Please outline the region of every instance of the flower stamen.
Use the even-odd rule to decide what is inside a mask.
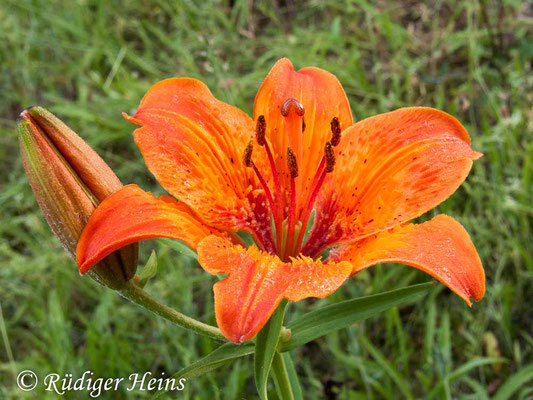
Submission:
[[[253,143],[250,141],[245,149],[243,156],[243,162],[247,168],[252,166],[252,161],[251,159],[253,151]]]
[[[296,220],[296,194],[295,179],[298,175],[298,167],[296,158],[292,150],[289,146],[287,149],[287,165],[289,170],[290,178],[290,201],[288,217],[288,223],[287,242],[285,246],[285,250],[283,256],[284,259],[292,253],[292,246],[294,237],[294,233]]]
[[[264,115],[260,115],[258,118],[256,126],[256,139],[259,146],[264,146],[266,143],[266,121]]]
[[[258,118],[256,128],[256,135],[257,143],[265,148],[272,172],[275,192],[274,197],[275,208],[272,209],[272,213],[274,217],[274,222],[276,230],[276,246],[279,251],[281,244],[281,225],[283,218],[283,210],[281,186],[280,184],[279,173],[276,167],[275,161],[269,145],[266,139],[266,121],[264,115],[260,115]]]
[[[252,159],[253,149],[253,143],[254,142],[250,141],[245,149],[243,156],[243,162],[246,167],[252,167],[254,171],[262,186],[270,206],[272,212],[274,215],[274,202],[272,194],[265,180],[255,164]]]
[[[333,171],[336,162],[332,143],[329,141],[325,143],[324,151],[324,155],[318,168],[310,189],[308,197],[302,212],[300,220],[302,223],[302,228],[299,233],[296,248],[297,252],[301,249],[307,225],[313,209],[314,204],[327,174]],[[333,132],[333,125],[332,130]]]
[[[274,187],[274,193],[269,188],[266,181],[252,159],[253,149],[253,142],[249,143],[244,152],[243,161],[246,166],[252,167],[264,190],[274,221],[276,236],[275,250],[282,260],[287,261],[289,257],[297,255],[302,248],[306,228],[319,192],[325,181],[326,176],[334,170],[336,163],[334,148],[341,142],[341,129],[339,120],[336,116],[330,121],[331,139],[324,145],[324,152],[305,198],[296,194],[301,191],[302,181],[295,179],[299,176],[298,163],[298,154],[303,153],[302,140],[302,134],[305,129],[305,123],[303,117],[305,110],[303,104],[292,98],[288,98],[283,104],[280,111],[285,120],[285,128],[288,138],[289,144],[287,148],[287,166],[290,184],[287,209],[284,209],[285,199],[282,191],[280,175],[269,144],[266,138],[266,121],[264,115],[258,116],[256,124],[256,136],[257,144],[265,149],[271,168]]]
[[[328,173],[332,172],[334,168],[335,164],[335,157],[333,149],[333,145],[331,142],[327,142],[325,146],[324,152],[324,157],[326,161],[326,166],[325,171]]]
[[[330,124],[332,133],[331,141],[330,139],[331,145],[335,147],[340,143],[341,135],[341,130],[340,123],[337,117],[335,117],[331,120]]]

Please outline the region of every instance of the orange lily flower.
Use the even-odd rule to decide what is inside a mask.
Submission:
[[[213,285],[217,325],[230,341],[241,342],[251,338],[262,328],[283,298],[293,302],[309,297],[324,297],[332,293],[349,277],[370,266],[385,262],[398,262],[418,268],[441,281],[470,305],[470,299],[481,300],[485,290],[485,277],[481,261],[465,229],[450,216],[440,215],[420,225],[407,222],[432,209],[451,195],[466,178],[474,160],[482,155],[471,149],[468,133],[454,117],[434,109],[417,107],[400,109],[353,123],[350,107],[342,86],[333,74],[311,66],[295,72],[289,60],[283,59],[277,62],[263,83],[255,99],[254,120],[241,111],[216,99],[202,82],[187,78],[168,79],[154,85],[143,98],[135,115],[126,119],[141,126],[133,134],[148,167],[164,188],[178,200],[165,196],[157,198],[134,185],[127,186],[103,201],[91,217],[82,234],[77,249],[77,262],[82,273],[116,249],[143,239],[165,237],[181,240],[197,251],[200,265],[210,274],[227,273],[227,277]],[[239,231],[249,232],[257,245],[246,248],[237,235]],[[305,235],[311,219],[313,228]]]

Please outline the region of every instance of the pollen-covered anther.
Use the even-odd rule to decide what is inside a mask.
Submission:
[[[324,148],[325,154],[326,164],[325,171],[329,173],[333,171],[336,162],[332,143],[328,141],[325,146],[325,150]]]
[[[243,158],[243,163],[244,163],[246,167],[251,167],[252,165],[253,142],[251,140],[246,147],[244,151]]]
[[[289,171],[291,178],[296,178],[298,175],[298,167],[296,158],[294,154],[294,153],[290,147],[288,147],[287,150],[287,163]]]
[[[341,135],[341,130],[340,123],[337,117],[334,117],[330,122],[332,134],[331,141],[331,145],[336,146],[340,143]]]
[[[266,142],[266,121],[264,115],[260,115],[257,120],[256,129],[256,139],[259,146],[264,146]]]
[[[303,116],[305,112],[305,109],[302,103],[297,100],[293,98],[288,98],[283,104],[281,108],[281,112],[282,116],[286,117],[290,114],[291,110],[295,112],[297,116]]]

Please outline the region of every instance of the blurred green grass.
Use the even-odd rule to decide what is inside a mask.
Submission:
[[[214,343],[156,318],[85,278],[79,278],[73,261],[63,252],[40,213],[27,182],[20,159],[14,122],[20,110],[35,103],[49,108],[84,137],[116,171],[123,182],[134,182],[161,194],[161,190],[147,170],[130,134],[134,128],[122,119],[120,112],[133,112],[145,91],[156,81],[173,76],[191,76],[203,80],[218,97],[251,113],[254,94],[275,60],[287,55],[297,67],[316,65],[335,73],[345,88],[357,119],[409,105],[427,105],[453,113],[468,129],[475,149],[486,155],[476,163],[466,183],[437,210],[458,218],[470,233],[484,263],[487,277],[487,295],[471,309],[441,285],[420,303],[393,309],[375,318],[319,340],[292,352],[306,398],[335,398],[344,399],[447,398],[482,399],[495,394],[502,386],[520,400],[533,396],[533,385],[511,378],[530,375],[533,358],[533,317],[529,301],[533,300],[533,148],[532,8],[519,0],[418,2],[410,1],[260,1],[169,2],[4,0],[0,13],[0,159],[2,163],[0,185],[0,302],[0,398],[25,398],[14,382],[18,371],[32,368],[40,377],[52,372],[77,376],[87,369],[102,377],[125,377],[134,372],[173,373],[214,349]],[[160,271],[146,288],[165,303],[207,322],[214,323],[211,287],[214,279],[162,242],[147,242],[141,246],[143,261],[155,247],[159,255]],[[319,305],[429,280],[423,273],[400,266],[380,266],[359,274],[328,299],[291,304],[289,316]],[[188,382],[181,398],[255,398],[249,358]],[[149,394],[124,392],[117,393],[117,398],[147,398]],[[37,398],[57,398],[52,394],[40,391]],[[68,398],[84,398],[80,393]]]

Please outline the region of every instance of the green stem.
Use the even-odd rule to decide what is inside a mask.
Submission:
[[[185,328],[216,339],[226,341],[226,339],[218,328],[201,322],[179,312],[159,302],[148,293],[133,283],[132,283],[133,280],[126,284],[126,286],[117,292],[124,297],[146,309],[172,322]]]
[[[278,395],[281,400],[295,400],[295,398],[288,371],[283,355],[278,352],[276,352],[273,359],[272,366],[272,370],[275,383]]]

